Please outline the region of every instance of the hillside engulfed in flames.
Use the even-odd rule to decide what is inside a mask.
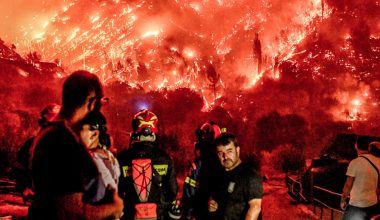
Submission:
[[[258,73],[254,66],[252,46],[255,32],[260,33],[265,68],[273,68],[275,56],[281,59],[291,56],[295,45],[303,39],[312,29],[312,23],[318,21],[323,12],[321,2],[317,0],[306,1],[294,0],[286,4],[278,0],[245,1],[225,0],[214,1],[202,0],[167,0],[163,1],[147,0],[123,1],[124,0],[102,1],[77,0],[67,2],[52,19],[46,21],[45,28],[40,32],[34,32],[32,40],[21,42],[19,46],[23,48],[27,46],[40,52],[45,60],[56,60],[71,69],[87,69],[100,75],[105,83],[115,80],[128,83],[132,86],[141,86],[149,91],[162,88],[173,89],[182,87],[191,88],[201,93],[208,101],[212,101],[214,97],[209,87],[210,83],[218,83],[221,89],[235,83],[235,79],[239,79],[239,87],[247,88],[253,86],[263,73]]]
[[[35,130],[35,121],[42,106],[49,102],[59,102],[60,88],[63,77],[75,69],[87,69],[99,75],[105,83],[106,91],[112,102],[105,109],[115,144],[119,148],[127,147],[131,116],[140,108],[148,107],[158,114],[161,123],[162,141],[168,144],[171,153],[191,158],[194,139],[194,129],[205,121],[213,120],[237,135],[244,146],[253,151],[287,145],[306,149],[307,153],[317,154],[336,132],[354,132],[379,136],[380,117],[377,113],[380,99],[380,2],[365,0],[352,2],[340,0],[308,1],[299,0],[283,1],[277,0],[245,1],[223,0],[208,1],[204,0],[127,1],[107,0],[99,1],[78,0],[65,2],[53,17],[47,20],[43,32],[28,31],[25,36],[33,34],[33,38],[0,43],[1,105],[0,114],[2,118],[1,135],[2,146],[16,147]],[[257,71],[252,45],[255,33],[259,33],[262,47],[263,62],[261,72]]]

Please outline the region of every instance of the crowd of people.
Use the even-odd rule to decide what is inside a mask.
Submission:
[[[136,113],[132,120],[132,129],[129,146],[115,155],[112,152],[112,139],[108,133],[106,116],[102,113],[102,106],[108,101],[103,92],[103,87],[98,77],[87,71],[80,70],[74,72],[66,78],[63,84],[61,105],[49,104],[43,109],[39,122],[40,128],[36,135],[25,143],[20,149],[18,160],[18,187],[26,201],[30,199],[31,203],[28,212],[28,219],[123,219],[127,220],[206,219],[259,219],[261,211],[262,187],[260,175],[240,159],[240,147],[234,135],[222,131],[215,122],[208,122],[196,129],[195,133],[198,140],[194,147],[195,161],[189,164],[189,171],[183,187],[182,199],[178,198],[179,192],[176,171],[173,161],[169,154],[159,147],[159,123],[158,116],[147,108]]]
[[[116,155],[111,152],[112,139],[108,133],[106,118],[100,109],[108,101],[103,92],[102,84],[96,75],[86,71],[80,70],[69,75],[64,82],[62,92],[62,105],[50,104],[43,109],[39,122],[40,128],[36,135],[25,143],[21,148],[18,155],[19,169],[18,189],[22,192],[25,199],[32,198],[28,213],[28,219],[103,219],[150,220],[182,219],[193,220],[250,220],[262,218],[262,201],[263,193],[261,176],[248,162],[241,159],[242,147],[234,135],[223,130],[213,121],[208,122],[196,129],[195,134],[197,138],[194,148],[194,161],[189,163],[189,168],[182,190],[182,199],[178,198],[178,186],[176,172],[172,159],[169,154],[159,147],[159,123],[158,116],[147,108],[136,113],[132,120],[132,129],[129,146]],[[379,192],[380,143],[367,140],[358,140],[356,146],[359,157],[350,163],[347,172],[347,180],[342,193],[341,208],[345,211],[343,219],[368,219],[380,213],[380,204],[377,196]]]

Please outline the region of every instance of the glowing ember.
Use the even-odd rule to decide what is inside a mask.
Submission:
[[[352,100],[351,103],[356,106],[358,106],[362,105],[360,100],[356,99],[354,100]]]
[[[44,60],[60,59],[63,65],[69,68],[68,72],[75,69],[85,69],[93,71],[100,75],[105,82],[116,80],[141,85],[146,89],[158,89],[164,86],[170,89],[189,87],[201,91],[208,101],[215,98],[215,93],[207,90],[210,79],[204,66],[208,63],[214,63],[214,69],[220,76],[219,82],[224,83],[227,79],[245,77],[245,88],[251,88],[265,74],[273,78],[279,78],[279,72],[273,73],[274,57],[278,56],[278,62],[292,56],[295,47],[312,29],[310,25],[323,12],[319,0],[300,1],[285,7],[281,1],[270,0],[255,3],[250,1],[195,1],[181,0],[165,2],[140,0],[131,2],[121,1],[107,1],[73,0],[60,2],[59,7],[48,20],[43,11],[34,17],[41,20],[44,29],[28,41],[15,39],[20,51],[35,50],[42,53]],[[263,63],[260,74],[255,70],[257,65],[252,58],[252,43],[255,32],[259,32],[262,43]],[[216,93],[223,93],[219,85]]]

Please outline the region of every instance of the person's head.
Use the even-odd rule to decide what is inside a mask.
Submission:
[[[216,152],[219,160],[222,166],[228,171],[232,170],[236,167],[241,163],[240,154],[240,147],[234,135],[230,133],[223,133],[218,137],[217,137],[215,141],[216,147]]]
[[[51,104],[46,105],[42,110],[40,114],[40,118],[38,119],[38,123],[41,128],[45,127],[48,123],[49,122],[53,121],[59,112],[61,107],[60,106],[60,105],[53,103],[49,103]]]
[[[62,96],[62,108],[60,114],[61,117],[65,119],[72,117],[75,112],[79,109],[83,109],[83,117],[89,112],[100,109],[103,99],[103,90],[102,85],[99,79],[96,75],[84,70],[79,70],[74,72],[69,76],[65,80],[63,85]]]
[[[107,148],[107,150],[110,146],[110,138],[108,134],[107,135],[106,119],[104,115],[100,112],[98,111],[93,111],[88,114],[81,122],[81,128],[79,132],[79,136],[82,143],[89,149],[93,149],[98,147],[101,148]]]
[[[214,153],[215,147],[215,139],[221,134],[221,130],[219,126],[214,122],[211,121],[206,123],[196,129],[195,132],[197,138],[197,142],[195,145],[195,150],[194,148],[195,154],[201,153],[199,154],[201,154]]]
[[[133,118],[132,123],[132,130],[131,137],[132,143],[135,142],[140,142],[144,141],[151,142],[155,142],[159,130],[158,129],[158,119],[156,115],[152,112],[146,109],[139,111]]]
[[[369,145],[369,153],[379,158],[380,158],[380,142],[376,141],[372,142]]]
[[[195,130],[195,133],[199,142],[204,142],[214,144],[215,139],[221,134],[221,131],[219,126],[214,122],[210,121],[210,122],[205,123],[200,127]]]
[[[369,145],[372,141],[372,138],[368,136],[359,136],[357,139],[357,140],[355,144],[355,148],[358,152],[359,153],[363,153],[368,151]]]

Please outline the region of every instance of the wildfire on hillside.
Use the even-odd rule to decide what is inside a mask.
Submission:
[[[32,37],[16,41],[19,50],[35,50],[42,54],[44,60],[52,61],[59,59],[60,63],[72,69],[87,69],[100,75],[105,83],[115,81],[126,82],[132,86],[141,86],[146,90],[171,89],[183,87],[191,88],[202,94],[207,102],[211,102],[224,93],[223,88],[239,77],[244,80],[243,88],[250,88],[265,74],[274,78],[279,78],[279,74],[273,70],[275,64],[292,56],[296,45],[313,30],[315,23],[321,21],[322,11],[322,4],[321,0],[295,1],[285,4],[278,0],[245,1],[227,0],[168,0],[164,1],[144,0],[129,1],[117,0],[90,1],[86,0],[64,1],[62,7],[51,17],[47,19],[43,14],[44,10],[35,16],[43,27],[25,31],[23,35]],[[259,33],[262,46],[263,67],[259,73],[254,62],[252,45],[255,33]],[[328,8],[324,7],[324,16],[328,16]],[[221,88],[216,90],[215,86]]]

